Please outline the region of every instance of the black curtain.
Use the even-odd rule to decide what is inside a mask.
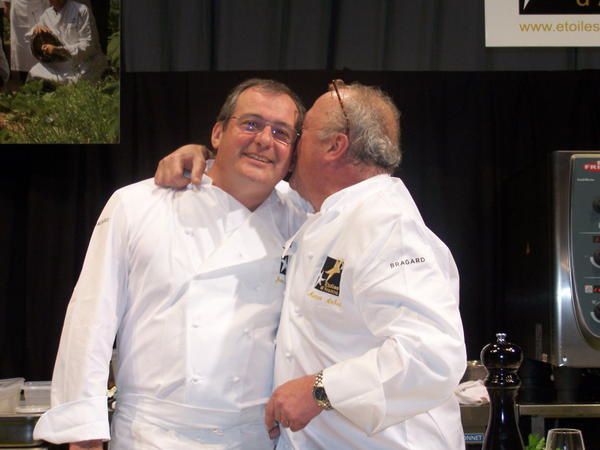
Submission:
[[[168,0],[127,0],[123,5],[124,68],[128,71],[271,70],[414,70],[425,71],[552,70],[600,69],[600,48],[485,48],[484,0]]]
[[[404,161],[397,173],[409,187],[428,225],[452,250],[461,274],[461,308],[470,359],[474,359],[502,324],[501,312],[503,285],[502,236],[503,190],[512,174],[545,158],[554,150],[600,149],[600,72],[356,72],[294,71],[290,72],[244,72],[130,73],[123,76],[121,144],[104,146],[2,146],[0,180],[0,378],[23,376],[30,380],[50,379],[66,306],[80,270],[92,228],[107,198],[119,187],[151,176],[159,159],[173,149],[189,141],[208,142],[208,134],[218,110],[229,89],[242,80],[254,75],[276,78],[289,84],[310,105],[326,88],[328,81],[334,77],[381,86],[391,94],[402,111]]]

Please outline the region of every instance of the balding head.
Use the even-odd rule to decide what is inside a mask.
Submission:
[[[346,85],[337,81],[338,88],[348,120],[349,140],[348,157],[357,162],[382,169],[385,172],[392,173],[401,161],[400,138],[400,113],[389,96],[377,87],[367,86],[357,83]],[[346,132],[346,119],[340,107],[323,128],[323,136],[336,132]],[[336,96],[335,91],[332,90],[331,95]]]

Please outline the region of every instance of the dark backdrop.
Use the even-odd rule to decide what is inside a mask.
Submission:
[[[476,71],[499,70],[564,70],[600,68],[600,48],[587,47],[573,48],[485,48],[484,0],[161,0],[127,0],[122,3],[126,71],[266,70],[411,70]]]
[[[393,96],[402,111],[404,160],[397,174],[406,182],[430,227],[446,242],[455,256],[461,275],[461,307],[470,359],[478,357],[480,349],[502,325],[501,312],[503,262],[501,258],[503,185],[512,174],[547,157],[548,153],[560,149],[600,149],[600,79],[598,71],[558,72],[299,72],[266,72],[125,73],[122,88],[122,144],[109,146],[1,146],[0,185],[0,378],[23,376],[30,380],[50,379],[65,309],[77,278],[95,220],[112,191],[121,186],[151,176],[159,159],[175,147],[193,140],[205,142],[220,104],[230,87],[253,74],[276,78],[289,84],[310,104],[334,77],[381,86]]]

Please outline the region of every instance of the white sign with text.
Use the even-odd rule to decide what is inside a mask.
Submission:
[[[553,47],[593,47],[600,46],[600,0],[485,0],[485,15],[486,47],[528,47],[532,46]]]

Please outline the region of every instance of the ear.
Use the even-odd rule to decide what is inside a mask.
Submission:
[[[342,133],[336,133],[335,137],[332,142],[325,155],[324,154],[325,159],[332,162],[335,161],[341,161],[346,156],[349,146],[349,140],[347,135]]]
[[[214,124],[211,135],[211,141],[212,147],[216,150],[218,150],[222,138],[223,132],[223,122],[219,121]]]

